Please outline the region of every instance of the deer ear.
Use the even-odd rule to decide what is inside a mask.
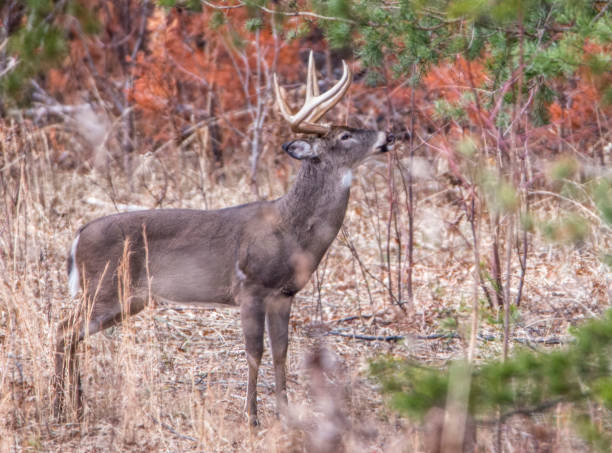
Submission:
[[[309,158],[318,158],[318,153],[315,148],[312,144],[306,141],[302,140],[296,140],[290,142],[284,143],[282,146],[283,150],[289,154],[292,157],[296,159],[301,160]]]

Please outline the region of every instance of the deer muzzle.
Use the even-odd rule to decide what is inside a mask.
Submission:
[[[387,152],[392,149],[393,146],[395,142],[396,138],[393,133],[391,133],[386,134],[386,135],[383,143],[376,147],[376,150],[381,153],[383,153]]]

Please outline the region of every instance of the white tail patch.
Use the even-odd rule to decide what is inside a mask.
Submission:
[[[80,279],[79,275],[77,262],[76,257],[76,253],[80,235],[78,235],[73,242],[70,251],[71,263],[69,275],[69,290],[72,297],[76,296],[78,292],[80,284]]]

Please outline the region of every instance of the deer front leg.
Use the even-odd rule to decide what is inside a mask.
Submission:
[[[253,426],[258,425],[257,412],[257,377],[263,351],[263,338],[265,326],[265,311],[261,299],[252,296],[242,297],[240,306],[242,327],[244,336],[245,346],[248,364],[248,379],[246,408],[249,419],[249,423]]]
[[[268,332],[273,359],[275,372],[275,386],[277,406],[277,413],[283,417],[287,415],[288,404],[286,386],[286,360],[288,348],[288,342],[289,322],[292,298],[286,297],[281,297],[269,302],[267,308],[268,328]]]

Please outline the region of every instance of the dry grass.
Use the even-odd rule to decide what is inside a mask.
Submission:
[[[425,335],[439,331],[448,317],[458,320],[458,332],[463,335],[469,322],[473,258],[465,239],[469,227],[464,220],[450,228],[460,213],[450,189],[438,182],[434,161],[423,161],[416,223],[417,237],[414,273],[415,309],[407,315],[390,303],[381,251],[388,206],[386,161],[372,162],[357,175],[345,225],[348,236],[340,235],[308,287],[297,296],[292,318],[288,370],[289,399],[293,414],[288,426],[282,426],[274,417],[273,369],[268,351],[264,354],[259,383],[261,430],[249,432],[244,414],[247,369],[237,311],[160,306],[150,307],[121,327],[110,329],[89,339],[80,349],[85,397],[84,420],[59,423],[52,418],[51,375],[55,325],[75,303],[68,297],[65,258],[75,230],[86,221],[130,206],[199,207],[216,208],[253,200],[240,168],[232,165],[224,182],[216,185],[200,174],[191,154],[178,154],[165,160],[143,156],[138,162],[131,186],[118,170],[62,170],[55,165],[43,130],[3,134],[1,167],[0,264],[0,450],[5,451],[322,451],[325,444],[339,451],[418,451],[423,448],[422,429],[388,410],[366,373],[367,360],[385,352],[439,364],[465,353],[467,339],[410,340],[400,343],[355,340],[326,334],[330,330],[371,335]],[[579,248],[551,244],[535,235],[530,253],[523,301],[513,326],[513,335],[524,340],[566,336],[567,327],[599,313],[610,305],[610,277],[599,259],[600,250],[612,242],[609,234],[592,224],[593,236]],[[533,421],[517,420],[507,423],[505,451],[538,451],[547,446],[555,451],[577,451],[582,448],[571,428],[568,410],[562,407]],[[271,161],[262,165],[261,192],[279,196],[285,185]],[[478,360],[500,356],[501,341],[478,341]],[[553,216],[562,208],[553,198],[540,198],[535,207],[537,214]],[[485,427],[478,432],[479,449],[488,452],[494,435]],[[501,327],[483,318],[480,332],[501,338]],[[351,242],[369,273],[364,274],[349,248]],[[346,320],[355,315],[377,315]],[[482,248],[490,246],[484,234]]]

